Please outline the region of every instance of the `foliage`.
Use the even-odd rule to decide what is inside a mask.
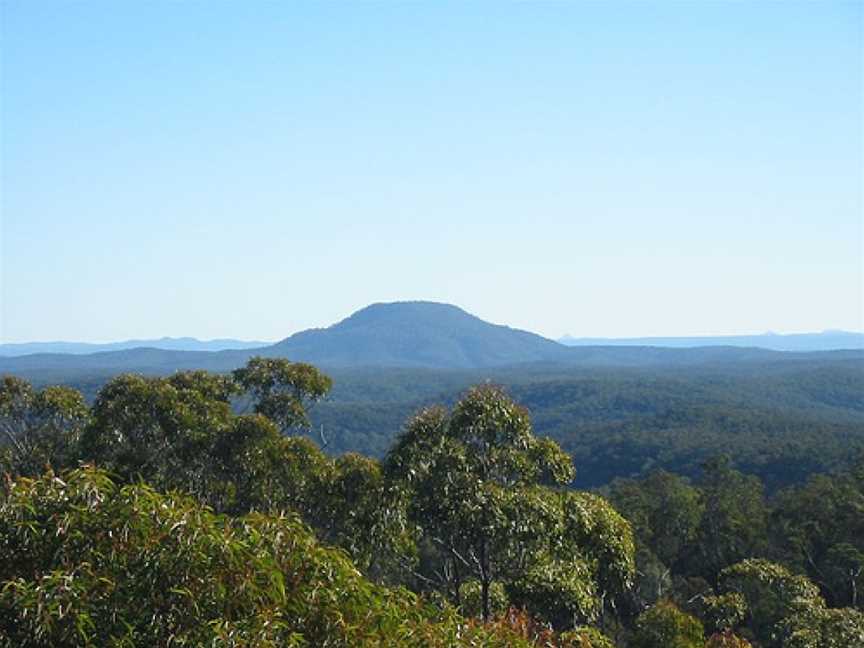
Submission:
[[[864,454],[853,469],[844,475],[814,475],[805,486],[797,489],[788,489],[781,494],[773,516],[773,539],[784,562],[805,573],[820,586],[827,600],[834,606],[858,606],[864,604]]]
[[[825,608],[818,606],[806,608],[787,620],[788,639],[784,643],[784,648],[848,648],[854,646],[864,646],[864,612],[849,608]]]
[[[793,574],[783,566],[763,560],[747,560],[727,568],[721,575],[724,587],[729,590],[739,592],[746,600],[751,616],[749,625],[763,645],[787,648],[837,648],[864,644],[864,612],[849,608],[827,608],[817,586],[804,576]]]
[[[489,380],[506,386],[515,399],[530,409],[536,434],[552,438],[571,455],[579,470],[574,486],[582,489],[601,487],[620,477],[642,477],[660,468],[696,481],[706,460],[721,453],[731,453],[736,469],[760,477],[768,494],[805,482],[810,475],[848,468],[856,452],[864,449],[864,408],[861,404],[864,382],[861,360],[839,354],[797,355],[763,362],[729,362],[716,350],[701,364],[686,365],[670,359],[650,366],[600,366],[590,361],[576,365],[529,365],[468,370],[384,367],[357,368],[329,365],[334,385],[326,400],[317,404],[308,414],[314,430],[325,427],[328,453],[336,455],[351,451],[379,458],[384,457],[411,413],[434,402],[453,404],[468,386]],[[64,384],[78,388],[90,401],[118,368],[97,366],[72,371],[42,364],[18,374],[39,385]],[[208,362],[220,354],[197,360],[203,368],[233,369],[247,360],[247,351],[216,367]],[[156,374],[174,371],[174,367],[143,365],[135,370]],[[75,362],[85,362],[88,356],[78,356]]]
[[[864,412],[859,395],[864,391],[864,376],[860,361],[814,359],[798,356],[796,361],[769,365],[713,363],[700,367],[621,368],[536,366],[465,371],[417,369],[333,369],[334,389],[327,401],[317,406],[311,416],[315,428],[322,424],[328,432],[328,451],[335,453],[353,451],[380,457],[385,455],[410,413],[437,401],[452,405],[469,385],[488,380],[505,385],[514,398],[531,410],[535,433],[555,440],[573,459],[579,470],[574,485],[579,488],[601,487],[617,477],[642,477],[660,469],[696,480],[702,472],[701,465],[716,454],[730,453],[738,470],[761,478],[769,495],[783,487],[803,483],[811,474],[849,467],[849,458],[864,447]]]
[[[699,620],[679,610],[673,603],[666,601],[661,601],[647,610],[638,617],[635,624],[636,628],[631,645],[635,648],[703,648],[703,628]]]
[[[480,617],[482,613],[482,590],[481,583],[477,580],[470,580],[465,582],[460,586],[459,597],[461,603],[460,610],[463,615],[470,617]],[[509,600],[503,584],[497,581],[492,583],[489,588],[489,598],[490,618],[498,618],[510,610]]]
[[[419,537],[429,539],[438,556],[424,577],[459,606],[461,584],[474,578],[480,583],[481,615],[485,619],[491,618],[490,587],[497,581],[504,584],[512,600],[560,626],[572,625],[576,619],[594,619],[607,590],[612,595],[629,586],[632,575],[632,538],[629,527],[601,498],[564,493],[544,485],[564,485],[574,476],[571,462],[554,443],[534,437],[528,415],[498,387],[487,385],[470,389],[450,413],[440,407],[423,410],[411,420],[385,461],[389,477],[406,489],[409,499],[409,518],[417,525]]]
[[[804,576],[796,575],[783,566],[763,559],[747,559],[725,569],[720,574],[721,587],[727,592],[736,593],[745,600],[748,613],[748,624],[759,641],[767,646],[781,646],[784,638],[789,633],[783,630],[788,619],[811,610],[824,608],[824,603],[817,586]]]
[[[562,634],[562,643],[570,642],[574,648],[614,648],[613,642],[601,632],[593,627],[585,626],[581,626]]]
[[[514,646],[518,641],[525,641],[537,648],[614,648],[614,644],[596,628],[586,626],[578,627],[564,633],[556,633],[546,624],[539,622],[524,610],[512,607],[483,626],[494,631],[496,636],[510,636]]]
[[[658,470],[639,480],[617,480],[611,485],[610,498],[616,509],[626,516],[642,546],[664,565],[673,570],[679,571],[686,556],[685,549],[695,541],[704,510],[704,502],[699,491],[679,476]]]
[[[144,479],[158,487],[168,486],[182,488],[188,492],[202,495],[208,492],[210,466],[208,450],[219,436],[232,434],[232,411],[227,401],[211,397],[221,388],[217,377],[191,377],[179,374],[169,378],[150,378],[128,374],[113,379],[100,391],[92,410],[92,421],[83,434],[81,448],[83,457],[129,480]]]
[[[325,519],[319,521],[316,527],[322,540],[344,548],[363,572],[376,580],[385,581],[397,581],[403,575],[399,558],[414,553],[413,538],[408,527],[406,504],[403,494],[386,482],[378,461],[352,453],[341,456],[335,460],[326,492]]]
[[[253,358],[246,367],[236,371],[233,377],[198,371],[177,373],[163,379],[128,374],[115,377],[100,390],[93,407],[92,423],[83,431],[81,456],[129,480],[143,479],[159,488],[179,488],[211,504],[218,511],[242,512],[257,508],[265,510],[308,495],[307,489],[294,490],[300,480],[296,471],[292,474],[279,464],[300,447],[284,441],[274,420],[285,429],[306,423],[306,407],[329,390],[330,380],[311,366],[270,359]],[[231,401],[245,391],[251,392],[258,415],[235,416]],[[313,450],[305,446],[305,458],[311,462],[301,467],[303,472],[320,465],[325,459],[312,460]],[[318,509],[317,503],[302,510]]]
[[[466,626],[452,612],[435,610],[403,590],[388,590],[364,580],[343,554],[321,546],[295,517],[254,514],[236,518],[215,515],[191,499],[176,493],[162,494],[143,484],[118,486],[103,472],[88,467],[57,477],[50,473],[36,480],[21,478],[6,485],[0,504],[0,646],[170,645],[283,646],[521,645],[509,635],[496,637],[494,629]]]
[[[704,617],[709,626],[721,633],[729,631],[735,628],[745,620],[748,610],[747,601],[741,593],[732,591],[721,595],[703,597]]]
[[[19,475],[32,475],[42,472],[47,465],[56,468],[70,461],[80,434],[89,419],[89,411],[81,394],[74,389],[60,386],[47,387],[41,390],[34,390],[30,384],[23,380],[12,376],[3,376],[0,380],[0,470]]]
[[[118,375],[103,386],[90,409],[79,392],[65,387],[36,388],[12,376],[0,381],[0,469],[9,474],[3,509],[10,512],[11,494],[31,484],[28,514],[0,530],[0,580],[8,581],[0,599],[0,631],[15,627],[25,645],[84,643],[93,622],[111,627],[119,646],[127,635],[117,620],[136,613],[131,602],[114,598],[139,594],[125,586],[125,574],[144,583],[143,566],[127,564],[127,548],[142,562],[162,561],[156,575],[170,583],[172,565],[187,565],[179,582],[194,592],[222,586],[223,607],[197,618],[225,618],[207,630],[193,629],[197,608],[174,602],[175,593],[141,589],[141,609],[166,609],[168,629],[141,629],[136,620],[129,641],[197,643],[202,636],[224,646],[276,642],[292,645],[301,635],[279,634],[286,611],[242,582],[254,571],[280,562],[261,547],[266,535],[252,520],[341,549],[324,552],[343,562],[327,578],[357,567],[374,585],[353,571],[359,594],[374,608],[358,626],[377,615],[403,615],[379,634],[351,635],[356,644],[476,645],[605,646],[610,642],[587,622],[625,643],[682,631],[693,614],[712,632],[706,646],[818,648],[861,644],[864,562],[864,455],[844,473],[820,475],[767,499],[758,477],[741,472],[765,422],[752,411],[743,419],[716,398],[716,420],[737,427],[733,451],[745,461],[710,456],[698,481],[659,470],[642,450],[671,439],[662,430],[689,426],[694,444],[703,443],[706,433],[679,391],[691,388],[706,398],[741,388],[740,376],[709,380],[688,375],[651,379],[564,377],[550,384],[547,370],[527,370],[512,390],[540,409],[539,420],[547,431],[576,420],[582,461],[620,462],[609,469],[627,472],[641,456],[640,477],[614,480],[604,497],[567,488],[574,473],[571,459],[553,440],[536,436],[526,411],[499,388],[484,383],[457,400],[447,391],[469,374],[396,373],[403,396],[426,390],[452,406],[425,407],[409,420],[384,462],[353,453],[329,457],[309,437],[285,435],[308,423],[308,407],[329,390],[329,381],[311,367],[260,359],[260,363],[226,376],[190,370],[163,377]],[[854,374],[844,385],[827,368],[822,376],[780,373],[749,384],[757,398],[763,389],[793,390],[823,413],[856,411]],[[798,432],[809,414],[790,424],[793,404],[771,421],[787,430],[786,447],[816,456]],[[385,400],[393,386],[376,382],[376,374],[358,373],[336,394],[377,392]],[[360,403],[340,402],[359,436],[378,420]],[[79,465],[93,461],[112,475],[90,468],[59,478],[22,479]],[[258,550],[243,577],[227,573],[238,565],[223,556]],[[15,545],[30,529],[46,552],[34,558]],[[156,520],[163,514],[194,534],[166,533]],[[243,588],[256,602],[229,602],[229,584]],[[595,431],[612,455],[587,456]],[[644,444],[635,454],[614,444],[626,437]],[[81,494],[82,478],[99,497],[93,507]],[[378,401],[375,406],[406,414],[408,404]],[[579,422],[584,415],[604,420],[593,432]],[[214,579],[208,586],[204,569],[193,560],[213,563]],[[383,584],[408,586],[436,604]],[[108,510],[129,522],[111,527]],[[337,450],[347,437],[328,430]],[[237,415],[249,399],[258,413]],[[218,549],[217,536],[239,548]],[[139,540],[117,544],[120,532]],[[338,599],[332,613],[347,618]]]
[[[595,620],[601,612],[602,600],[597,590],[590,564],[578,557],[567,560],[556,560],[547,556],[543,556],[515,578],[508,585],[509,598],[518,604],[523,606],[533,615],[550,622],[557,627],[567,628],[585,620]]]
[[[751,476],[747,476],[732,468],[728,457],[720,456],[705,463],[703,467],[704,473],[700,483],[704,509],[699,530],[698,552],[695,557],[694,572],[713,582],[724,567],[746,558],[766,555],[766,547],[768,512],[764,499],[761,481]]]
[[[264,415],[276,423],[284,433],[298,427],[309,427],[308,408],[328,393],[332,386],[332,380],[311,365],[303,363],[293,363],[283,358],[266,358],[257,356],[250,359],[244,367],[234,371],[233,375],[238,384],[247,392],[251,394],[255,402],[255,412]]]
[[[704,648],[752,648],[750,642],[736,635],[730,630],[714,633],[706,642]]]

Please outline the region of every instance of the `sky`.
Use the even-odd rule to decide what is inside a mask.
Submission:
[[[176,336],[277,340],[304,328],[328,326],[371,302],[422,299],[454,303],[482,318],[550,336],[669,336],[864,329],[864,57],[861,2],[268,2],[3,0],[0,87],[0,342],[63,340],[99,341]]]

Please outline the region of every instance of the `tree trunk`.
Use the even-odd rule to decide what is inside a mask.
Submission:
[[[490,618],[489,592],[490,588],[490,578],[486,543],[484,539],[480,546],[481,587],[482,617],[484,622],[488,622]]]

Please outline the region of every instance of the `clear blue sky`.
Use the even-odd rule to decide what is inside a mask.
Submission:
[[[864,217],[862,213],[862,2],[521,2],[83,2],[3,0],[2,5],[2,189],[0,342],[63,339],[98,341],[169,335],[278,339],[303,328],[328,325],[370,302],[418,298],[452,302],[486,319],[551,335],[604,336],[710,334],[864,328]]]

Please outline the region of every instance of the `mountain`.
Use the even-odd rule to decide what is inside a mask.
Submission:
[[[328,367],[363,366],[447,368],[474,368],[559,360],[567,356],[567,349],[553,341],[529,332],[486,322],[453,305],[431,302],[416,301],[374,304],[325,329],[313,329],[298,333],[264,350],[264,354],[288,357]]]
[[[35,354],[73,354],[78,355],[143,348],[180,351],[216,351],[257,348],[265,346],[271,343],[258,341],[245,341],[229,339],[200,340],[190,337],[164,337],[159,339],[147,340],[130,340],[107,343],[89,343],[58,341],[54,342],[9,343],[0,345],[0,356],[11,357]]]
[[[669,337],[617,338],[577,338],[567,335],[558,340],[561,344],[572,347],[581,346],[643,346],[673,348],[713,347],[720,346],[758,348],[769,350],[791,352],[802,352],[840,350],[864,350],[864,333],[830,330],[821,332],[815,333],[787,334],[766,333],[761,335],[741,336]]]

